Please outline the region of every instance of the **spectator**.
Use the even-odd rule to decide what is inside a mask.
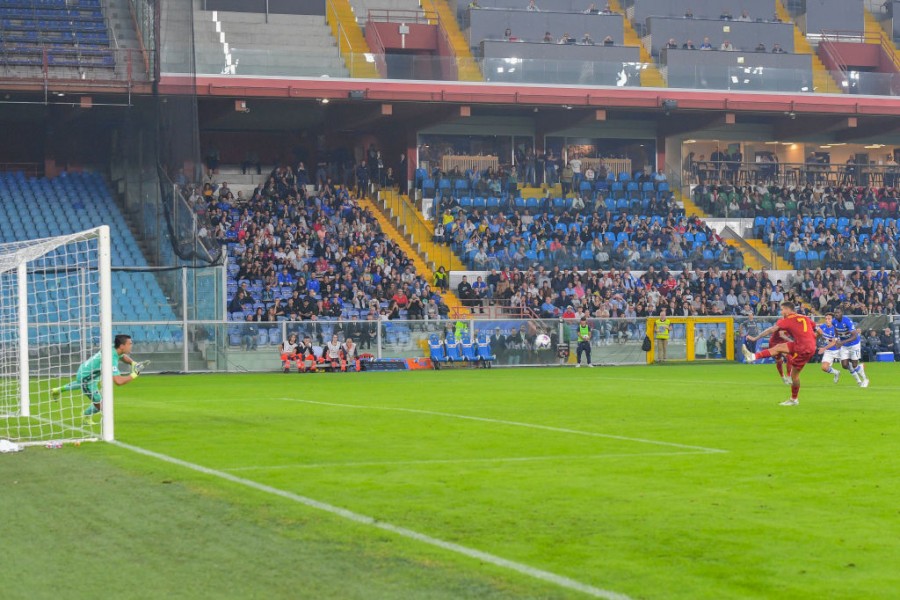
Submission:
[[[588,33],[584,33],[583,38],[582,38],[580,43],[583,45],[595,45],[594,41]]]
[[[755,52],[759,53],[763,53],[767,52],[767,48],[763,42],[759,42],[757,46],[755,48]]]
[[[682,45],[682,49],[695,50],[697,49],[693,41],[689,39]]]
[[[779,54],[782,53],[786,53],[786,51],[781,47],[780,43],[776,42],[775,42],[771,51],[773,53]]]
[[[734,51],[735,49],[734,47],[728,39],[724,40],[719,49],[722,51]]]
[[[678,47],[677,41],[673,38],[670,38],[667,42],[665,47],[668,49],[677,49]]]
[[[603,43],[603,45],[608,47],[609,46],[614,46],[615,44],[614,38],[610,35],[608,35],[604,38]]]
[[[246,322],[241,331],[241,349],[247,351],[256,350],[258,346],[258,329],[256,325],[254,315],[247,315]]]
[[[752,20],[747,10],[742,10],[741,14],[738,18],[734,19],[737,21],[744,22],[748,22],[752,21]]]
[[[597,8],[595,3],[591,3],[588,8],[584,11],[584,14],[599,14],[599,9]]]
[[[471,285],[468,281],[466,275],[463,275],[461,281],[457,287],[457,296],[465,307],[471,307],[473,304],[474,293]]]
[[[559,39],[558,44],[575,44],[576,42],[575,38],[573,37],[568,33],[564,33],[562,37]]]
[[[529,2],[527,6],[526,5],[526,10],[534,12],[539,11],[539,9],[536,5],[535,0],[529,0]]]
[[[885,327],[879,335],[879,352],[892,352],[897,359],[897,353],[895,347],[895,337],[889,327]]]
[[[544,44],[545,43],[552,43],[554,42],[554,38],[550,32],[546,31],[542,40]]]
[[[733,20],[733,17],[730,11],[726,10],[722,10],[724,11],[721,13],[719,18],[722,20]]]
[[[701,50],[713,50],[713,47],[708,37],[704,37],[704,39],[699,48]]]
[[[688,19],[692,19],[695,17],[691,8],[688,8],[684,14],[684,18]]]

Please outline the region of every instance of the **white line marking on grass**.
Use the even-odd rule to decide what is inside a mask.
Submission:
[[[635,442],[694,450],[710,453],[727,453],[727,450],[719,449],[654,440],[614,435],[535,424],[450,413],[397,407],[383,407],[347,404],[325,402],[301,399],[280,397],[279,400],[335,407],[404,412],[476,421],[542,430],[601,438]]]
[[[549,583],[595,597],[610,600],[631,600],[627,595],[595,587],[561,575],[539,569],[485,552],[443,540],[342,508],[260,483],[125,443],[118,441],[112,442],[125,449],[175,465],[277,496],[338,516],[351,521],[383,530],[420,542],[503,568]]]
[[[680,456],[714,454],[716,453],[706,451],[686,451],[682,452],[663,452],[621,453],[582,455],[564,455],[517,457],[475,458],[465,459],[438,459],[395,461],[337,462],[311,463],[298,463],[262,466],[247,466],[227,468],[221,470],[228,472],[283,469],[307,469],[341,467],[398,466],[412,465],[486,463],[527,462],[562,460],[584,460],[610,458],[630,458],[646,456],[658,457],[663,456]]]

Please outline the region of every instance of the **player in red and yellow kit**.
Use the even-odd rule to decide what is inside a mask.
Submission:
[[[756,336],[748,335],[745,338],[753,343],[769,334],[770,336],[768,346],[770,349],[781,343],[793,341],[785,331],[779,329],[777,325],[773,325]],[[777,354],[772,357],[774,359],[777,371],[783,382],[787,385],[792,385],[791,370],[789,364],[786,374],[784,368],[785,359],[783,354]]]
[[[787,406],[797,405],[800,385],[800,372],[806,364],[816,353],[816,339],[818,332],[814,322],[809,318],[797,312],[795,306],[792,302],[782,302],[781,307],[782,318],[777,321],[775,327],[790,337],[792,341],[784,341],[754,354],[745,347],[742,348],[746,363],[751,363],[758,359],[785,355],[788,364],[791,380],[791,398],[781,404]]]

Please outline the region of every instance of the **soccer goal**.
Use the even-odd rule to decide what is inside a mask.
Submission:
[[[103,226],[88,231],[50,238],[0,244],[0,438],[24,445],[101,439],[111,441],[114,433],[112,396],[113,346],[111,322],[110,249],[109,227]],[[70,389],[58,393],[53,390],[73,381],[80,365],[101,352],[102,364],[99,381],[95,373],[91,379],[102,395],[102,411],[99,415],[84,416],[90,401],[79,385],[69,385]]]

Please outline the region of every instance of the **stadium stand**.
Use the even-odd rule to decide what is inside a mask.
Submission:
[[[281,15],[267,22],[263,14],[197,10],[194,17],[197,27],[195,34],[197,71],[203,73],[219,73],[251,75],[310,76],[346,77],[348,73],[335,41],[326,24],[324,15]]]
[[[834,267],[799,270],[790,277],[790,284],[809,304],[822,313],[841,307],[846,314],[896,314],[900,309],[900,297],[897,293],[898,279],[896,272],[868,267],[862,268],[854,268],[852,272],[846,273]]]
[[[432,294],[430,284],[417,274],[411,260],[381,230],[374,216],[360,208],[344,186],[324,185],[317,193],[307,194],[305,188],[297,189],[292,169],[275,169],[265,185],[261,183],[245,203],[237,203],[231,191],[221,190],[203,200],[195,192],[190,201],[204,203],[212,221],[217,224],[213,235],[228,246],[229,261],[227,286],[229,320],[269,323],[287,321],[316,321],[318,325],[297,332],[313,331],[318,340],[327,339],[332,327],[328,322],[340,320],[369,320],[440,319],[448,313],[438,294]],[[409,339],[408,325],[393,324],[387,328],[387,339],[394,343]],[[258,344],[277,343],[271,336],[265,337],[266,326],[261,326]],[[236,328],[229,339],[233,346],[241,343]],[[363,338],[360,345],[365,349],[367,340]]]
[[[724,42],[730,42],[734,50],[752,52],[761,41],[770,48],[777,43],[788,53],[792,53],[794,49],[793,25],[787,23],[746,21],[727,21],[728,32],[723,31],[723,21],[719,19],[688,19],[677,17],[649,16],[646,21],[647,30],[650,40],[651,54],[656,58],[669,41],[674,39],[679,47],[687,40],[693,40],[700,49],[704,39],[708,39],[714,49],[720,49]]]
[[[81,69],[112,69],[117,65],[114,54],[110,47],[108,25],[99,0],[3,0],[0,4],[0,66],[7,68],[7,72],[16,67],[69,67]]]
[[[96,173],[65,173],[53,179],[25,177],[22,173],[0,172],[0,214],[7,225],[0,230],[0,240],[7,242],[41,238],[77,232],[105,224],[110,226],[112,243],[113,291],[113,319],[123,321],[146,321],[169,322],[177,319],[162,289],[153,274],[138,270],[149,266],[136,240],[114,200],[103,177]],[[135,340],[148,341],[149,328],[136,328]],[[133,271],[122,271],[122,267],[138,268]]]
[[[715,265],[708,269],[678,270],[649,268],[639,276],[631,268],[600,270],[590,268],[574,270],[536,266],[522,270],[506,268],[491,271],[486,278],[491,301],[501,307],[496,316],[524,316],[537,319],[578,319],[582,316],[603,319],[613,318],[642,319],[657,313],[660,306],[667,306],[670,315],[678,316],[751,315],[769,316],[778,314],[778,303],[785,299],[799,299],[803,290],[800,280],[781,281],[765,270],[739,269],[727,270]],[[607,344],[621,338],[635,339],[639,332],[637,328],[603,329],[598,333]]]

